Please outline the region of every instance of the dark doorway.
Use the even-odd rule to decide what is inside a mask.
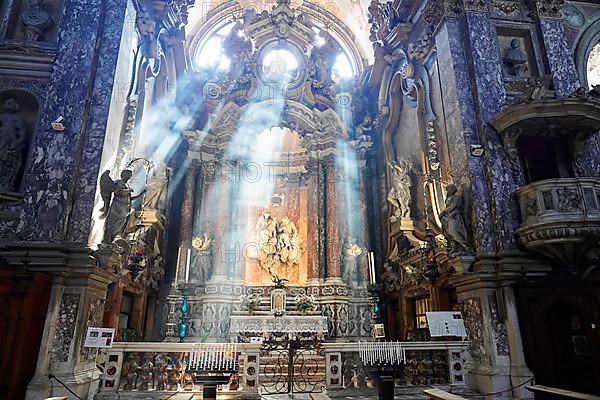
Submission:
[[[8,400],[19,400],[24,398],[28,384],[35,372],[39,350],[44,328],[51,288],[51,276],[41,273],[36,273],[5,271],[0,271],[0,326],[0,398]]]
[[[531,287],[518,289],[519,316],[527,362],[534,373],[538,384],[591,394],[600,394],[600,387],[597,383],[600,379],[600,336],[599,332],[600,316],[600,289],[599,285],[585,284],[574,285],[564,284],[560,286]]]

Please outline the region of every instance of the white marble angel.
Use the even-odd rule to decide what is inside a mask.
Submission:
[[[130,215],[132,211],[132,201],[140,197],[144,192],[132,197],[133,190],[128,183],[134,173],[130,170],[126,169],[121,172],[120,179],[113,181],[110,176],[110,171],[108,170],[103,173],[100,179],[100,188],[101,196],[104,202],[103,207],[99,210],[102,214],[101,217],[106,218],[105,222],[103,244],[111,244],[116,237],[121,235],[125,232]]]
[[[410,204],[412,199],[411,192],[412,182],[409,174],[413,167],[411,162],[407,159],[402,158],[395,162],[388,163],[392,174],[391,179],[391,188],[387,196],[387,200],[394,208],[393,214],[390,218],[390,222],[395,222],[402,218],[410,218]]]

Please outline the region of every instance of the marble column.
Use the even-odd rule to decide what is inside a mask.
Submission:
[[[366,166],[366,161],[361,159],[359,183],[359,204],[357,206],[359,214],[360,233],[361,235],[358,239],[358,245],[363,249],[363,253],[357,258],[358,274],[359,287],[369,283],[368,259],[367,254],[373,248],[369,239],[369,230],[368,213],[367,184],[368,169]]]
[[[511,285],[501,289],[503,294],[505,311],[505,320],[508,344],[510,353],[510,382],[512,387],[520,386],[514,390],[513,395],[522,399],[529,398],[533,398],[532,394],[525,389],[524,383],[533,377],[533,373],[529,369],[526,364],[517,310],[514,289]]]
[[[510,163],[498,134],[487,124],[494,115],[500,112],[502,107],[506,102],[506,93],[504,88],[501,53],[499,47],[496,30],[488,13],[472,11],[466,11],[466,17],[470,34],[471,52],[477,88],[477,103],[482,121],[479,125],[486,150],[484,161],[489,191],[494,205],[492,213],[495,230],[496,245],[498,251],[513,250],[517,248],[516,238],[514,234],[519,225],[518,206],[513,194],[518,188],[520,183],[515,178],[510,167]]]
[[[335,156],[328,156],[324,161],[325,189],[325,204],[326,208],[325,212],[326,236],[326,262],[327,280],[333,283],[338,283],[342,285],[340,261],[340,244],[338,214],[338,194],[337,169]]]
[[[185,281],[186,267],[188,255],[188,249],[191,249],[191,242],[193,231],[193,220],[197,173],[198,171],[196,163],[193,160],[188,167],[184,181],[184,196],[181,209],[179,241],[179,254],[177,280],[175,284]]]
[[[538,17],[545,50],[550,70],[553,75],[553,80],[556,96],[560,98],[567,97],[575,91],[580,85],[579,77],[575,62],[567,40],[560,10],[552,7],[546,7],[549,0],[535,0],[536,13]]]
[[[471,189],[473,198],[473,215],[472,219],[475,247],[479,253],[495,254],[496,246],[493,225],[489,221],[493,220],[492,208],[489,202],[490,196],[486,180],[486,166],[483,157],[474,157],[469,154],[469,145],[481,145],[475,111],[475,102],[471,88],[471,83],[463,33],[462,19],[455,17],[446,17],[436,36],[441,88],[445,93],[444,104],[445,121],[448,134],[448,149],[453,154],[452,173],[456,184]]]
[[[309,284],[318,284],[320,276],[319,265],[319,190],[318,183],[321,166],[320,160],[314,159],[310,159],[306,167],[307,171],[307,193],[308,199],[307,222],[308,226],[307,235],[307,280]]]
[[[215,221],[213,225],[215,230],[215,246],[213,252],[213,273],[211,279],[215,278],[224,279],[227,277],[228,269],[228,259],[235,250],[231,248],[230,227],[230,209],[232,205],[231,196],[231,185],[236,180],[236,176],[233,172],[236,168],[234,163],[230,161],[224,161],[220,166],[219,175],[213,186],[214,202]]]
[[[58,276],[54,277],[46,321],[35,374],[28,386],[26,399],[36,400],[54,396],[69,396],[68,392],[61,386],[55,384],[48,379],[48,374],[52,373],[82,398],[91,398],[97,390],[99,374],[95,364],[97,349],[84,347],[87,328],[93,326],[102,326],[105,298],[108,285],[115,276],[109,272],[98,268],[91,268],[80,265],[74,265],[72,274],[66,277]]]

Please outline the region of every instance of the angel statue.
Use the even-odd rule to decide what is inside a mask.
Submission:
[[[124,233],[131,213],[132,201],[143,195],[144,191],[135,196],[132,196],[133,189],[127,184],[133,174],[132,170],[126,169],[121,172],[120,179],[113,181],[110,176],[110,171],[108,170],[103,173],[100,179],[100,188],[101,196],[104,202],[103,207],[99,210],[102,214],[101,218],[105,218],[104,235],[102,243],[107,244],[111,244],[116,237]]]
[[[444,234],[448,240],[450,254],[455,255],[469,251],[470,247],[468,241],[467,220],[465,217],[465,206],[463,196],[458,193],[457,187],[453,184],[449,184],[446,189],[447,193],[447,197],[445,203],[447,207],[439,214],[442,225],[442,229]]]
[[[344,272],[343,277],[344,282],[349,285],[352,281],[356,280],[357,261],[357,257],[362,254],[362,248],[358,246],[353,238],[349,236],[346,239],[343,245],[342,252]]]
[[[143,208],[146,208],[160,211],[164,211],[169,180],[166,169],[160,169],[148,182],[146,186],[146,194],[144,201]]]
[[[388,164],[392,172],[392,181],[391,188],[387,196],[387,200],[395,209],[392,216],[390,218],[390,222],[394,223],[401,218],[410,218],[411,189],[412,185],[411,179],[409,174],[413,167],[411,162],[407,159],[401,159],[397,162],[392,162]]]
[[[203,282],[209,279],[212,267],[212,248],[214,241],[210,234],[205,232],[201,237],[197,236],[192,239],[192,246],[196,251],[193,263],[194,268],[192,273],[195,280]]]

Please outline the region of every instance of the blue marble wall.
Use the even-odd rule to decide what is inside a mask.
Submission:
[[[20,240],[57,242],[67,240],[79,243],[86,243],[94,195],[115,67],[126,2],[121,0],[107,0],[105,17],[101,10],[103,2],[84,0],[66,0],[61,21],[56,56],[45,102],[41,108],[41,115],[32,147],[31,164],[24,178],[23,201],[12,209],[21,215],[18,224],[0,224],[0,235]],[[50,130],[50,123],[60,115],[64,116],[66,129],[63,133]],[[99,42],[99,57],[95,57],[95,48]]]
[[[481,253],[494,254],[496,249],[492,212],[489,202],[490,197],[486,180],[486,166],[483,158],[478,158],[467,155],[470,144],[480,144],[473,95],[471,88],[471,80],[467,60],[462,31],[461,20],[457,18],[447,18],[436,37],[436,44],[438,52],[438,60],[442,93],[444,93],[444,109],[447,131],[448,145],[452,162],[452,172],[454,181],[458,184],[465,183],[471,187],[473,198],[473,225],[476,250]]]
[[[562,20],[541,18],[540,25],[546,52],[551,72],[554,76],[553,81],[557,97],[566,97],[573,93],[580,85],[579,79],[573,56],[567,42],[563,25]]]
[[[96,67],[93,94],[91,99],[91,108],[86,133],[79,173],[75,187],[76,200],[72,215],[67,221],[67,238],[68,242],[87,243],[94,202],[100,165],[111,99],[123,24],[127,2],[123,0],[107,0],[107,11],[102,32],[98,63]],[[115,88],[115,90],[122,90],[122,88]]]
[[[498,113],[506,102],[506,95],[503,80],[502,63],[496,31],[488,14],[467,11],[466,16],[471,45],[471,57],[474,67],[477,90],[477,101],[482,121],[480,128],[484,136],[486,148],[486,177],[488,181],[489,191],[492,196],[491,201],[493,208],[493,223],[495,230],[497,250],[515,249],[517,245],[514,234],[519,224],[519,216],[518,205],[513,195],[518,186],[509,167],[510,163],[508,159],[499,134],[488,125],[489,120]]]

